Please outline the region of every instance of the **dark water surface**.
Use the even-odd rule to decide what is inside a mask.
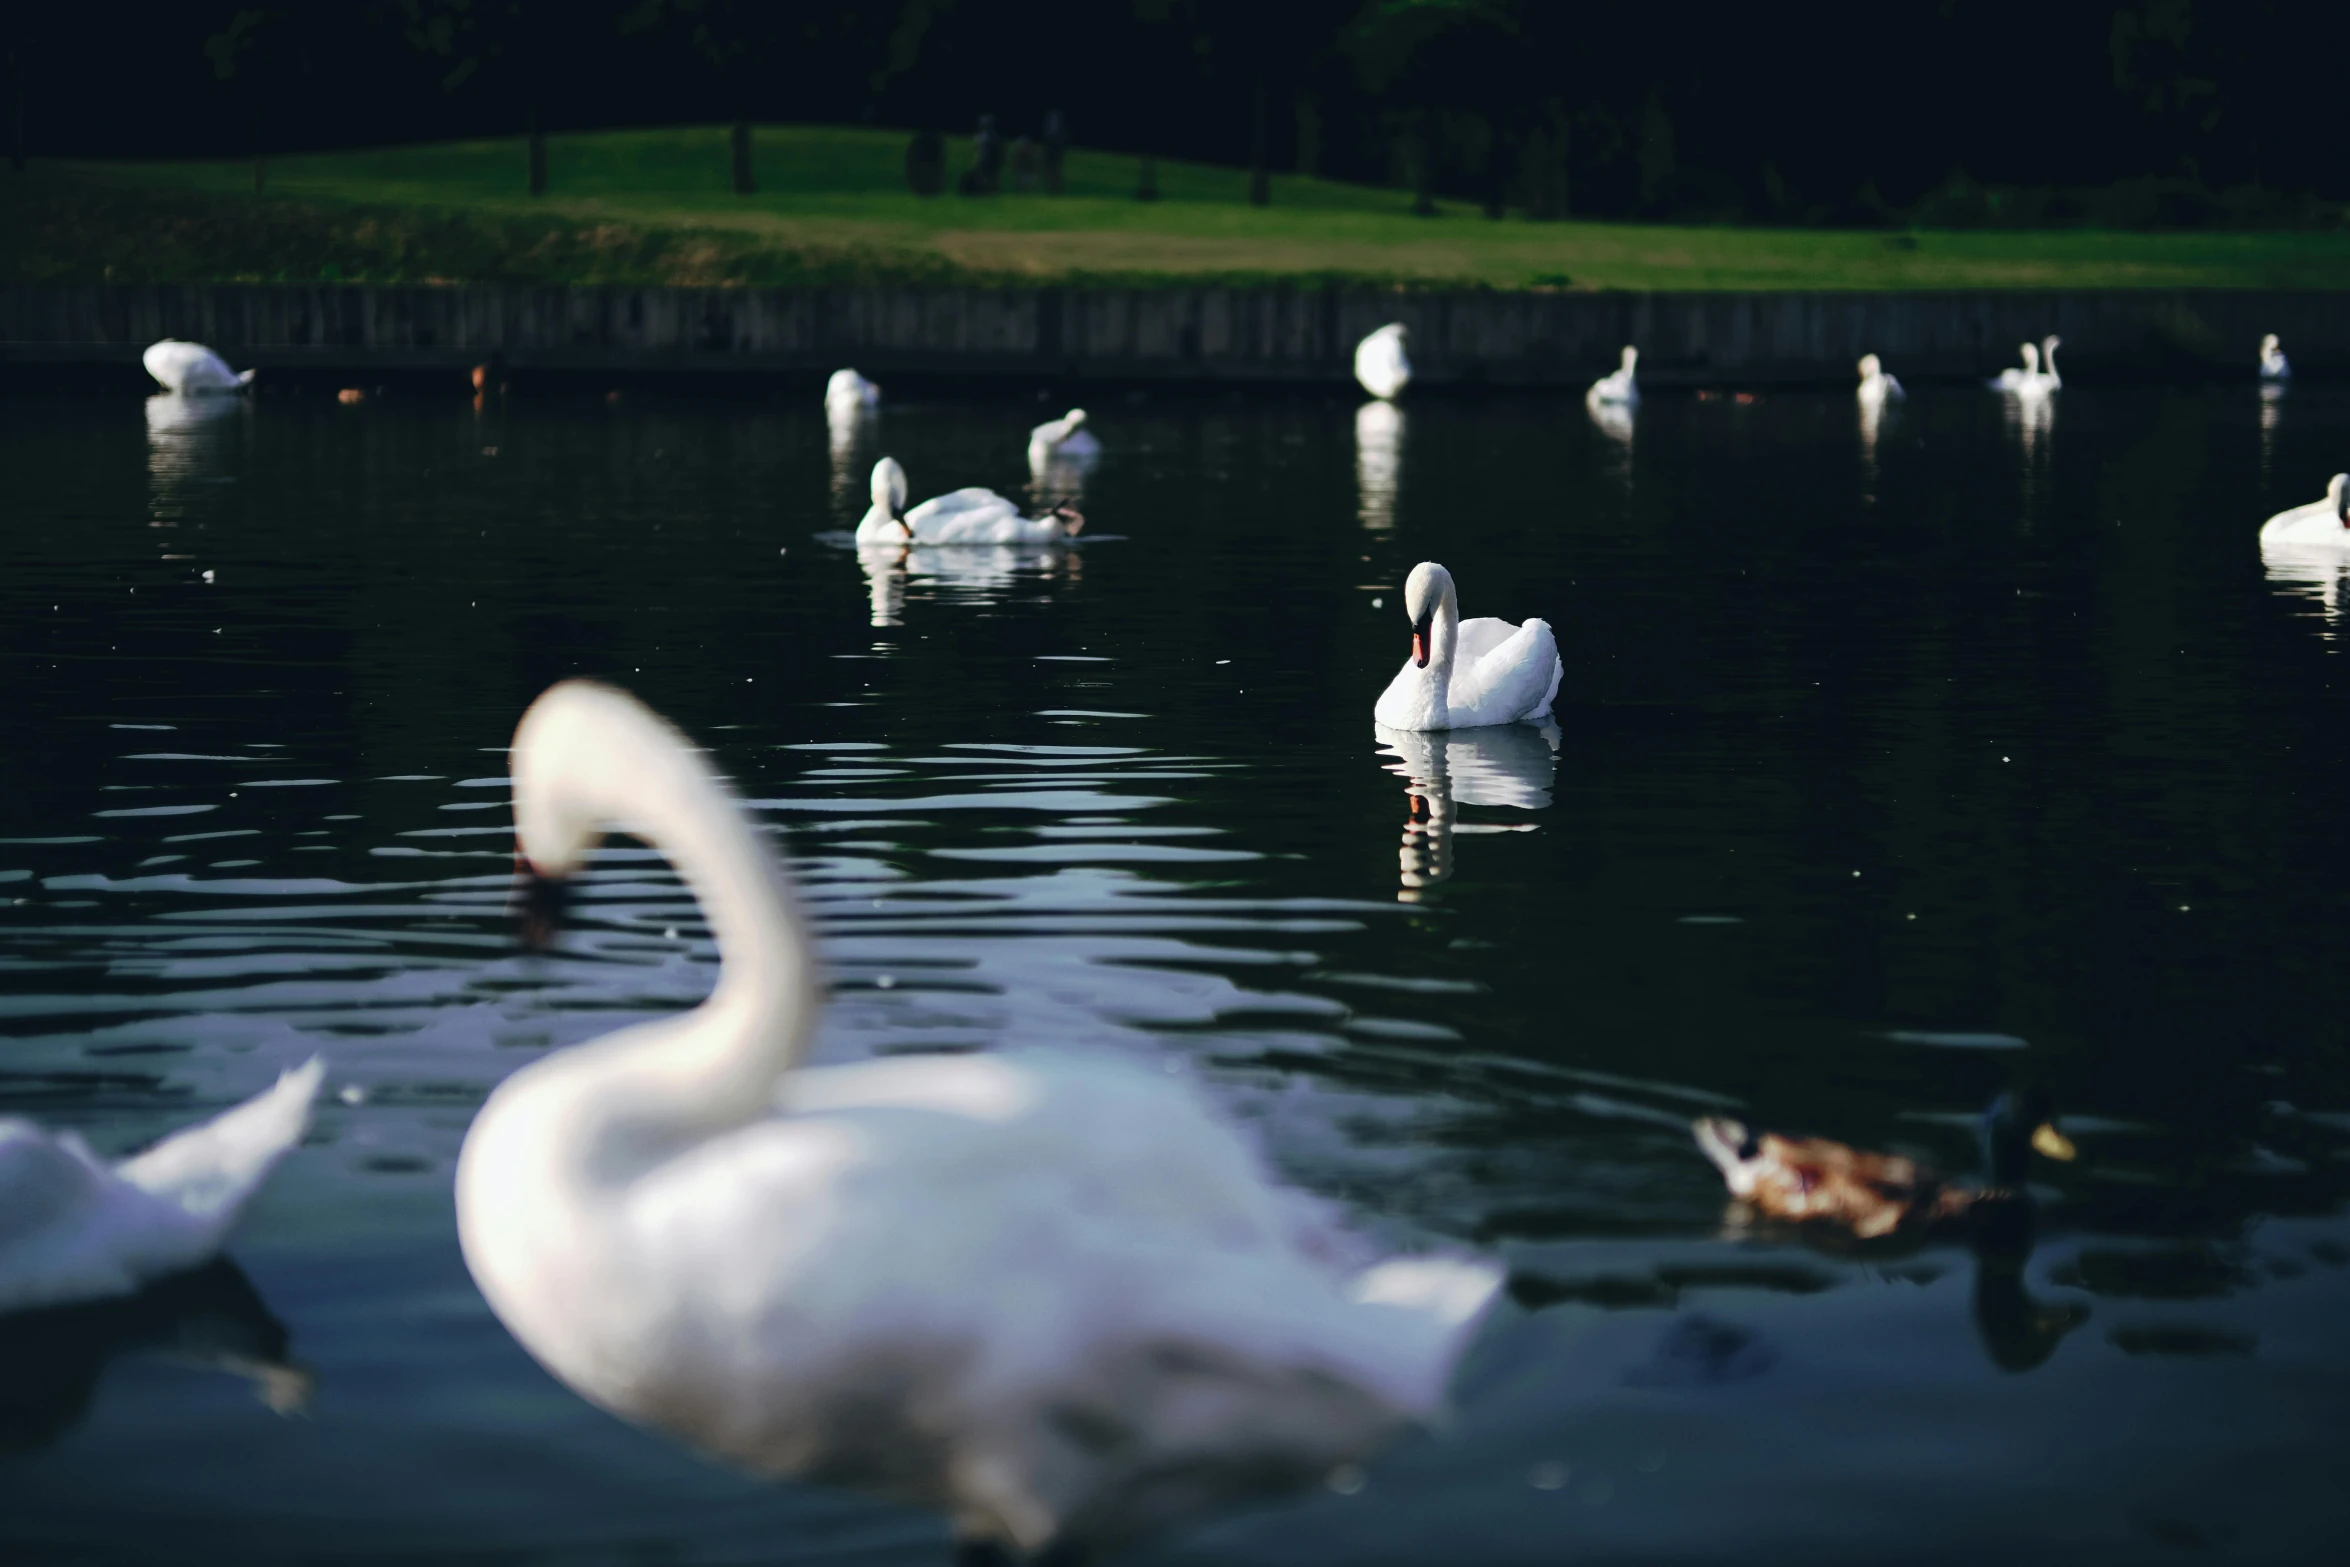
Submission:
[[[649,853],[610,849],[560,956],[519,954],[505,918],[511,841],[502,749],[528,699],[567,672],[621,680],[706,742],[787,842],[819,911],[836,989],[822,1056],[1047,1040],[1188,1062],[1288,1171],[1399,1240],[1449,1236],[1505,1255],[1514,1287],[1463,1374],[1456,1426],[1373,1465],[1363,1486],[1218,1520],[1152,1554],[1194,1562],[1398,1562],[2317,1559],[2342,1537],[2350,1382],[2350,1070],[2342,993],[2350,737],[2330,584],[2268,578],[2253,535],[2350,459],[2350,393],[2076,388],[2034,422],[1978,390],[1925,390],[1864,446],[1847,395],[1651,399],[1627,445],[1560,400],[1413,403],[1394,428],[1340,400],[1105,401],[1080,550],[868,565],[820,536],[854,522],[872,445],[835,468],[816,409],[778,403],[260,400],[185,427],[100,398],[1,402],[0,1103],[122,1153],[323,1051],[333,1098],[248,1218],[227,1267],[130,1304],[0,1321],[0,1554],[18,1561],[942,1562],[940,1524],[835,1493],[745,1481],[591,1409],[542,1374],[487,1313],[456,1251],[449,1183],[471,1110],[515,1064],[702,995],[715,958],[691,901]],[[2045,1217],[2027,1262],[1945,1246],[1838,1251],[1734,1224],[1685,1124],[1709,1109],[1972,1167],[1971,1116],[2021,1075],[2048,1085],[2084,1157],[2039,1169]],[[1419,558],[1451,566],[1467,613],[1550,618],[1567,662],[1555,741],[1528,729],[1383,755],[1369,708],[1406,649],[1398,583]],[[1018,481],[1029,401],[892,405],[879,429],[921,493]],[[303,1417],[264,1404],[253,1372],[292,1363],[314,1376]],[[1449,771],[1408,840],[1405,778]]]

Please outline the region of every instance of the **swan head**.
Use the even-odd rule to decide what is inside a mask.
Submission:
[[[1427,668],[1433,651],[1433,626],[1440,607],[1454,599],[1454,584],[1447,569],[1438,563],[1424,561],[1413,568],[1406,582],[1404,596],[1406,613],[1412,623],[1412,658],[1416,667]]]
[[[894,458],[885,456],[876,463],[871,476],[870,495],[873,506],[894,518],[900,516],[905,506],[908,490],[906,475],[902,467]]]
[[[1046,514],[1060,522],[1065,536],[1073,538],[1082,530],[1085,520],[1081,513],[1073,506],[1064,503],[1052,506]]]
[[[2041,345],[2044,357],[2048,358],[2051,362],[2055,351],[2061,344],[2061,337],[2056,334],[2049,334],[2043,338]]]
[[[2019,346],[2023,364],[2026,370],[2036,372],[2039,364],[2039,350],[2037,345],[2027,341]]]
[[[593,782],[608,777],[617,754],[645,760],[668,754],[683,740],[627,693],[590,680],[567,680],[552,687],[531,705],[518,726],[510,753],[519,882],[514,909],[526,944],[541,949],[552,943],[569,900],[567,886],[604,835],[613,814]]]
[[[1878,356],[1872,352],[1861,357],[1857,366],[1860,377],[1865,380],[1877,378],[1881,373],[1881,364]]]
[[[1081,408],[1071,408],[1066,414],[1063,421],[1068,432],[1073,433],[1087,422],[1087,412]]]
[[[2261,338],[2260,354],[2264,360],[2277,352],[2280,347],[2280,339],[2276,333],[2267,333]]]
[[[2345,528],[2350,530],[2350,473],[2336,473],[2329,482],[2326,494],[2328,502]]]
[[[1631,345],[1624,345],[1621,354],[1620,367],[1623,373],[1629,374],[1633,372],[1638,356],[1638,351],[1636,347]]]

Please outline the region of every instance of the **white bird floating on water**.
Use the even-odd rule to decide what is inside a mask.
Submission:
[[[1393,399],[1403,391],[1412,378],[1412,369],[1406,353],[1407,327],[1401,323],[1390,323],[1370,333],[1358,343],[1354,357],[1354,375],[1364,389],[1378,399]]]
[[[1992,388],[2000,391],[2027,395],[2045,390],[2039,366],[2040,356],[2039,346],[2027,341],[2018,347],[2023,364],[2020,369],[2012,366],[2002,370],[1989,384]]]
[[[825,396],[825,403],[828,413],[844,413],[859,414],[874,411],[879,405],[881,388],[851,367],[834,371],[828,381]]]
[[[912,542],[925,545],[1049,543],[1066,541],[1080,532],[1085,519],[1070,506],[1057,506],[1037,517],[1024,516],[1014,502],[985,487],[966,487],[906,509],[907,481],[903,468],[894,458],[882,457],[871,472],[871,505],[855,531],[858,545]]]
[[[2338,473],[2329,481],[2324,498],[2274,514],[2261,528],[2260,541],[2264,551],[2272,548],[2315,549],[2350,552],[2350,474]]]
[[[324,1067],[315,1059],[281,1076],[273,1088],[207,1121],[174,1133],[135,1157],[109,1167],[72,1133],[50,1134],[25,1119],[0,1118],[0,1313],[131,1293],[151,1281],[194,1267],[217,1253],[245,1205],[281,1157],[303,1137]]]
[[[221,357],[202,344],[166,338],[147,347],[141,361],[149,375],[169,392],[191,396],[241,392],[251,384],[256,373],[252,368],[237,373]]]
[[[1154,1067],[1048,1052],[906,1055],[819,1069],[804,1066],[825,988],[807,923],[772,844],[689,740],[622,691],[573,680],[543,694],[521,721],[511,754],[518,843],[534,877],[575,874],[605,830],[619,825],[663,850],[706,911],[724,959],[713,995],[693,1011],[633,1026],[523,1065],[489,1097],[466,1136],[455,1181],[460,1240],[470,1271],[498,1316],[532,1354],[587,1399],[761,1474],[801,1476],[947,1512],[965,1543],[1106,1550],[1213,1506],[1319,1480],[1438,1410],[1457,1354],[1500,1283],[1482,1261],[1402,1257],[1353,1272],[1339,1260],[1358,1244],[1304,1196],[1276,1185],[1257,1156],[1184,1085]]]
[[[1392,729],[1414,731],[1478,727],[1546,717],[1564,673],[1551,627],[1540,618],[1519,625],[1488,617],[1461,621],[1452,577],[1442,564],[1423,562],[1414,567],[1405,585],[1405,610],[1413,625],[1412,653],[1374,707],[1376,723]]]
[[[1061,419],[1048,421],[1033,428],[1028,445],[1028,458],[1032,474],[1040,476],[1055,463],[1086,464],[1099,458],[1101,451],[1099,440],[1085,428],[1087,413],[1081,409],[1072,409]]]
[[[1858,361],[1859,380],[1856,394],[1861,401],[1880,404],[1888,400],[1901,400],[1907,395],[1898,380],[1884,371],[1877,355],[1869,352]]]
[[[1628,344],[1621,351],[1620,365],[1617,370],[1596,380],[1587,391],[1587,403],[1605,405],[1636,404],[1640,398],[1635,376],[1638,349]]]
[[[2038,380],[2038,390],[2052,391],[2062,388],[2062,379],[2057,369],[2055,356],[2062,339],[2057,335],[2051,334],[2042,339]]]
[[[2260,380],[2273,382],[2288,380],[2291,375],[2289,363],[2281,348],[2280,340],[2277,334],[2269,333],[2262,338],[2260,348]]]

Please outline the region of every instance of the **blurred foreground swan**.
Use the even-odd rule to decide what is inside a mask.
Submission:
[[[1198,1509],[1315,1481],[1438,1409],[1457,1352],[1499,1282],[1485,1264],[1424,1257],[1348,1269],[1349,1238],[1268,1176],[1258,1158],[1183,1085],[1153,1069],[1048,1053],[902,1056],[819,1070],[804,1066],[824,984],[806,923],[772,846],[686,738],[621,691],[570,681],[544,694],[521,721],[511,754],[519,847],[534,877],[573,874],[606,828],[621,825],[662,849],[700,899],[725,958],[713,995],[693,1012],[631,1027],[525,1065],[491,1095],[466,1137],[456,1178],[460,1239],[472,1274],[498,1315],[533,1354],[585,1397],[752,1469],[839,1484],[947,1512],[965,1543],[1104,1549],[1176,1522]]]
[[[127,1294],[156,1279],[193,1267],[217,1253],[245,1205],[281,1157],[302,1139],[323,1072],[323,1061],[317,1058],[281,1076],[274,1087],[220,1115],[171,1135],[136,1157],[109,1167],[71,1133],[51,1134],[22,1119],[0,1118],[0,1312]]]
[[[903,468],[894,458],[884,457],[876,464],[871,477],[871,505],[855,531],[858,545],[913,542],[927,545],[1047,543],[1066,540],[1081,531],[1084,518],[1070,507],[1057,506],[1037,517],[1024,516],[1014,502],[985,487],[966,487],[906,509],[907,481]]]
[[[1358,343],[1354,357],[1354,372],[1359,384],[1375,398],[1391,399],[1399,395],[1412,380],[1412,371],[1406,351],[1407,328],[1402,323],[1390,323],[1370,333]]]
[[[1405,609],[1412,623],[1412,653],[1375,705],[1375,722],[1400,731],[1479,727],[1547,717],[1564,672],[1552,631],[1545,621],[1530,618],[1520,626],[1488,616],[1461,621],[1453,579],[1443,565],[1425,561],[1414,567],[1405,586]]]
[[[250,385],[256,371],[234,372],[220,356],[202,344],[166,338],[151,345],[143,353],[142,362],[149,375],[170,392],[188,395],[240,392]]]

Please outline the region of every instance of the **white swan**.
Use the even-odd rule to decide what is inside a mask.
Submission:
[[[2264,381],[2283,381],[2290,378],[2291,372],[2287,359],[2282,351],[2279,337],[2273,333],[2263,335],[2260,347],[2260,378]]]
[[[1907,395],[1898,380],[1883,370],[1878,356],[1872,352],[1863,356],[1858,362],[1859,379],[1856,394],[1861,402],[1880,404],[1888,400],[1901,400]]]
[[[966,487],[906,509],[907,481],[902,467],[894,458],[882,457],[871,472],[870,507],[854,532],[858,545],[913,542],[926,545],[1047,543],[1067,540],[1081,531],[1085,519],[1070,506],[1057,506],[1037,517],[1024,516],[1014,502],[984,487]]]
[[[1546,717],[1564,673],[1552,630],[1544,620],[1529,619],[1519,626],[1495,618],[1460,619],[1454,583],[1447,569],[1435,562],[1416,565],[1405,583],[1405,610],[1413,625],[1412,653],[1374,707],[1377,724],[1411,731],[1477,727]]]
[[[2058,335],[2050,334],[2042,339],[2038,380],[2038,389],[2042,391],[2052,391],[2062,388],[2062,379],[2057,369],[2055,356],[2062,339]]]
[[[837,411],[861,414],[878,408],[881,389],[877,384],[865,378],[852,367],[834,371],[828,380],[825,396],[827,412]]]
[[[1046,422],[1033,428],[1027,450],[1032,475],[1040,477],[1056,462],[1083,465],[1098,459],[1101,449],[1098,439],[1084,428],[1088,416],[1083,409],[1071,409],[1063,418]]]
[[[1457,1352],[1500,1281],[1483,1262],[1398,1258],[1352,1275],[1334,1259],[1351,1240],[1267,1175],[1259,1159],[1185,1087],[1159,1070],[1047,1053],[900,1056],[816,1070],[804,1066],[824,984],[806,923],[772,846],[688,739],[620,691],[576,680],[553,687],[524,715],[511,752],[518,845],[533,875],[567,876],[615,824],[661,848],[700,899],[724,957],[714,994],[694,1011],[633,1026],[523,1066],[489,1097],[466,1136],[455,1181],[460,1244],[491,1308],[531,1353],[586,1398],[760,1473],[808,1477],[946,1511],[965,1540],[1103,1550],[1215,1503],[1319,1478],[1438,1408]]]
[[[1403,323],[1390,323],[1370,333],[1357,344],[1353,361],[1355,378],[1375,398],[1391,399],[1399,395],[1412,380],[1412,370],[1406,351],[1408,329]]]
[[[1617,370],[1595,381],[1587,391],[1587,403],[1602,405],[1636,404],[1640,398],[1635,376],[1638,349],[1628,344],[1621,351],[1620,365]]]
[[[218,355],[202,344],[165,338],[149,346],[142,355],[142,363],[152,378],[170,392],[189,395],[241,392],[251,384],[256,372],[252,369],[236,372]]]
[[[1993,389],[2015,393],[2029,393],[2040,390],[2039,347],[2031,342],[2020,344],[2022,367],[2007,367],[1989,382]]]
[[[246,1203],[278,1161],[305,1134],[324,1063],[315,1059],[281,1076],[273,1088],[209,1120],[172,1134],[134,1158],[109,1167],[72,1133],[50,1134],[22,1118],[0,1119],[0,1312],[126,1294],[155,1279],[193,1267],[217,1252]]]
[[[2264,551],[2275,547],[2350,551],[2350,474],[2338,473],[2329,481],[2324,498],[2275,514],[2263,525],[2259,538]]]

